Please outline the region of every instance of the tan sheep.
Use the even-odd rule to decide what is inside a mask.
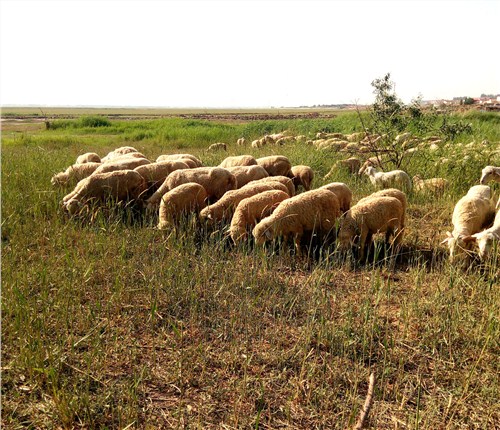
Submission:
[[[181,159],[184,163],[185,159],[189,159],[193,161],[196,165],[193,167],[202,167],[203,165],[200,159],[193,155],[188,153],[180,153],[176,154],[164,154],[157,157],[156,162],[165,161],[172,161]],[[191,167],[190,163],[186,163],[187,164]]]
[[[227,151],[227,144],[218,142],[218,143],[211,144],[208,148],[208,151],[217,151],[222,150]]]
[[[207,192],[208,199],[219,200],[223,194],[230,190],[234,190],[237,186],[236,177],[226,169],[215,167],[199,167],[201,168],[177,170],[171,173],[155,193],[146,201],[148,208],[157,207],[160,203],[161,197],[169,191],[182,184],[192,182],[197,183],[203,186]]]
[[[269,190],[257,194],[251,197],[246,198],[240,201],[235,210],[231,221],[230,230],[230,235],[234,243],[247,239],[248,234],[259,221],[265,217],[269,216],[275,208],[280,202],[289,198],[288,193],[278,190]]]
[[[185,183],[169,191],[164,195],[162,197],[159,212],[159,220],[158,229],[162,230],[178,223],[184,215],[194,212],[199,213],[206,205],[207,193],[203,186],[196,183]]]
[[[374,156],[369,158],[365,161],[361,167],[358,172],[358,175],[362,175],[368,167],[372,166],[370,167],[382,168],[382,163],[378,156]]]
[[[268,173],[271,176],[286,176],[292,178],[293,176],[291,172],[292,165],[287,157],[278,155],[276,156],[270,156],[258,158],[257,161],[258,165],[262,166]]]
[[[97,162],[89,162],[81,164],[75,164],[69,167],[63,172],[61,172],[53,176],[51,180],[51,184],[54,185],[64,186],[65,185],[74,184],[79,181],[91,175],[101,164]]]
[[[246,139],[243,137],[239,137],[241,138],[237,139],[237,145],[240,146],[245,146],[246,144]]]
[[[301,185],[305,191],[309,191],[311,188],[311,184],[313,180],[314,176],[313,170],[309,166],[303,165],[292,166],[291,172],[293,176],[293,182],[296,189]]]
[[[234,174],[237,180],[237,188],[240,188],[245,185],[252,181],[261,179],[269,176],[266,170],[262,167],[258,165],[252,165],[250,166],[243,166],[227,167],[227,170]]]
[[[228,167],[243,166],[248,166],[257,165],[257,162],[255,158],[251,155],[242,155],[240,156],[231,156],[224,159],[219,165],[219,167],[228,168]]]
[[[356,238],[359,238],[359,257],[362,261],[365,256],[365,249],[371,242],[373,234],[386,232],[386,242],[389,243],[390,237],[394,235],[394,245],[399,245],[402,239],[403,233],[401,225],[404,217],[403,208],[400,201],[393,197],[382,197],[373,197],[357,204],[344,214],[341,220],[338,239],[340,243],[340,249],[345,250],[356,244]]]
[[[252,232],[257,244],[262,244],[267,240],[272,240],[278,237],[283,237],[286,239],[293,239],[297,250],[300,254],[300,245],[302,236],[306,233],[312,234],[314,233],[326,237],[334,233],[336,220],[340,215],[340,207],[338,199],[335,194],[325,189],[317,189],[303,193],[281,202],[271,215],[261,220],[255,227]]]
[[[405,193],[398,189],[392,188],[387,188],[389,189],[380,190],[373,193],[359,200],[357,204],[366,202],[369,198],[386,197],[392,197],[398,199],[402,205],[403,213],[401,220],[401,231],[405,226],[405,218],[407,206],[407,198]]]
[[[185,162],[179,161],[173,160],[175,161],[165,161],[157,162],[139,166],[133,169],[142,175],[147,182],[150,189],[156,190],[165,180],[169,174],[176,170],[184,169],[188,169],[189,167]]]
[[[350,173],[353,174],[359,173],[358,172],[361,167],[361,162],[358,158],[352,157],[349,158],[344,160],[342,160],[338,161],[325,176],[324,179],[327,179],[333,175],[339,167],[347,168]]]
[[[201,211],[200,218],[209,224],[221,222],[226,222],[230,220],[236,207],[241,200],[255,195],[265,191],[274,190],[279,190],[288,194],[285,186],[279,182],[274,182],[262,183],[252,182],[241,188],[236,190],[229,191],[218,201],[215,204],[208,206]]]
[[[428,192],[434,194],[438,196],[442,196],[447,188],[449,187],[449,181],[443,178],[437,178],[423,179],[420,175],[416,175],[412,178],[415,191],[423,193]]]
[[[136,148],[129,146],[123,146],[125,147],[120,147],[110,152],[104,157],[101,160],[103,163],[126,154],[134,153],[138,153],[139,152]]]
[[[97,163],[101,163],[101,159],[99,155],[96,153],[92,152],[88,152],[77,157],[75,165],[76,164],[82,164],[92,162]]]
[[[94,174],[78,182],[73,192],[63,198],[63,206],[72,216],[82,207],[91,201],[105,202],[108,198],[117,201],[125,201],[136,200],[140,198],[147,188],[146,182],[140,174],[132,170],[124,170],[105,173]]]
[[[295,195],[296,190],[292,179],[288,177],[279,175],[281,176],[270,176],[254,181],[250,182],[253,183],[262,183],[275,182],[279,182],[286,186],[289,196],[292,197]]]
[[[348,186],[344,183],[340,182],[334,182],[322,186],[320,189],[326,189],[334,193],[337,197],[339,201],[340,209],[342,213],[346,212],[350,209],[352,198],[352,192]]]
[[[121,170],[132,170],[140,166],[152,163],[150,161],[144,158],[137,158],[127,157],[123,158],[119,157],[111,161],[106,162],[98,167],[93,174],[106,173]]]

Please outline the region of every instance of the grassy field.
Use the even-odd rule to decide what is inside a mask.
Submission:
[[[154,216],[139,220],[114,212],[100,211],[91,222],[68,219],[58,204],[68,190],[51,188],[50,177],[70,165],[83,152],[94,151],[102,155],[121,145],[132,145],[152,159],[163,153],[189,152],[201,158],[205,165],[216,165],[228,155],[287,155],[293,164],[309,164],[316,173],[314,188],[327,183],[322,178],[343,154],[318,151],[305,144],[253,149],[234,145],[238,137],[254,138],[286,129],[311,136],[318,131],[360,132],[358,116],[345,112],[334,118],[305,118],[224,122],[177,118],[126,121],[114,120],[104,127],[86,127],[84,120],[58,120],[52,129],[24,127],[24,123],[2,129],[2,427],[13,428],[226,428],[346,428],[354,426],[366,396],[369,373],[376,374],[374,401],[368,424],[369,428],[414,429],[493,429],[500,423],[500,269],[498,258],[482,266],[477,260],[467,271],[450,265],[441,241],[450,228],[453,205],[471,186],[478,183],[481,169],[488,164],[499,165],[500,115],[475,112],[462,117],[473,125],[473,134],[459,137],[438,151],[417,153],[405,167],[409,174],[448,178],[453,185],[442,198],[409,194],[406,233],[401,254],[362,264],[343,259],[335,249],[323,249],[320,255],[299,257],[285,249],[257,249],[248,244],[235,248],[226,241],[223,231],[204,237],[187,224],[176,232],[158,232]],[[357,200],[373,191],[369,181],[341,171],[329,180],[347,182]],[[228,142],[228,153],[209,153],[206,148],[213,142]],[[486,139],[489,144],[465,146]],[[500,184],[492,184],[498,196]]]

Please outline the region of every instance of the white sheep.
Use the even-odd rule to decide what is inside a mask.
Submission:
[[[498,182],[500,182],[500,167],[490,166],[486,166],[486,167],[482,169],[482,175],[481,173],[480,183],[484,185],[491,181]]]
[[[269,176],[258,180],[252,181],[250,182],[254,184],[257,183],[278,182],[279,182],[286,186],[288,193],[290,197],[294,196],[296,191],[295,186],[292,179],[288,177],[279,175],[280,176]]]
[[[78,182],[73,192],[63,198],[63,207],[72,215],[76,213],[82,207],[92,201],[104,202],[108,199],[112,199],[116,201],[123,201],[138,200],[147,189],[147,185],[145,180],[139,173],[132,170],[123,170],[104,173],[94,174]]]
[[[162,197],[160,205],[158,229],[162,230],[178,223],[184,215],[194,212],[199,213],[206,205],[207,193],[202,185],[195,183],[185,183],[169,191],[164,195]]]
[[[258,158],[257,161],[258,165],[264,167],[270,176],[286,176],[292,178],[293,176],[291,172],[292,165],[287,157],[278,155],[276,156],[270,156]]]
[[[217,151],[222,150],[227,151],[227,144],[218,142],[218,143],[211,144],[208,148],[208,151]]]
[[[241,146],[245,146],[246,144],[246,139],[243,137],[239,137],[241,138],[237,139],[237,145]]]
[[[479,248],[479,255],[482,260],[486,260],[493,246],[494,242],[500,241],[500,210],[497,209],[496,215],[493,224],[493,226],[478,233],[473,234],[471,236],[477,244]]]
[[[382,168],[382,161],[376,156],[374,156],[367,159],[360,168],[358,172],[359,176],[363,174],[367,168],[371,166],[371,167]]]
[[[92,152],[88,152],[77,157],[75,165],[76,164],[82,164],[92,162],[97,163],[101,163],[101,159],[99,155],[96,153]]]
[[[231,222],[229,232],[234,243],[247,239],[248,231],[251,231],[256,224],[262,219],[270,215],[278,203],[289,198],[288,193],[278,190],[268,190],[244,199],[240,201],[235,210]]]
[[[237,181],[237,188],[240,188],[245,185],[252,181],[261,179],[269,176],[266,170],[262,166],[256,165],[252,165],[248,166],[241,166],[227,167],[226,169],[232,173],[236,177]]]
[[[181,161],[173,160],[175,161],[163,161],[142,165],[133,169],[142,175],[147,182],[149,188],[155,190],[163,183],[170,173],[176,170],[184,169],[188,169],[189,167],[185,162]]]
[[[54,175],[51,180],[51,185],[67,185],[73,183],[73,184],[91,175],[101,164],[97,162],[88,162],[81,164],[75,164],[69,167],[63,172]]]
[[[132,170],[140,166],[152,163],[147,159],[143,158],[123,157],[118,157],[101,165],[95,170],[93,174],[106,173],[121,170]]]
[[[296,189],[301,185],[305,191],[309,191],[311,188],[311,184],[314,177],[314,173],[311,167],[304,165],[297,165],[292,167],[291,172],[293,176],[293,182]]]
[[[255,158],[251,155],[242,155],[240,156],[231,156],[224,159],[219,165],[219,167],[227,168],[229,167],[242,166],[246,166],[257,165],[257,162]]]
[[[494,215],[494,202],[490,199],[491,191],[488,186],[480,185],[471,188],[466,195],[459,200],[455,205],[452,217],[452,224],[454,228],[452,232],[446,232],[447,237],[440,243],[447,244],[450,254],[450,262],[455,262],[456,256],[460,256],[465,252],[471,251],[474,240],[471,236],[479,232],[484,228],[488,226]]]
[[[392,197],[398,199],[402,205],[403,213],[401,220],[401,226],[400,224],[401,231],[405,226],[405,218],[407,206],[407,198],[405,193],[398,189],[392,188],[387,188],[389,189],[380,190],[373,193],[359,200],[357,203],[363,203],[369,199],[375,197]]]
[[[438,178],[422,179],[421,175],[416,175],[412,178],[415,191],[422,192],[429,192],[438,196],[443,195],[445,191],[449,186],[449,181],[443,178]]]
[[[230,221],[235,209],[241,200],[255,195],[265,191],[274,190],[279,190],[287,193],[287,189],[281,182],[272,182],[262,183],[252,182],[241,188],[236,190],[229,191],[222,196],[222,198],[212,205],[209,205],[200,212],[200,218],[209,224]]]
[[[379,172],[375,167],[369,166],[363,171],[369,178],[372,184],[376,188],[396,188],[400,189],[404,191],[411,191],[412,187],[412,182],[410,178],[407,173],[402,170],[395,170],[387,172]]]
[[[236,189],[237,184],[235,176],[227,170],[219,167],[198,167],[200,168],[177,170],[172,172],[158,189],[146,202],[148,208],[157,207],[160,203],[162,196],[169,191],[182,184],[192,182],[197,183],[203,186],[207,192],[208,199],[218,200],[225,193],[230,190]]]
[[[320,189],[326,189],[332,192],[336,195],[339,200],[340,208],[341,212],[343,213],[349,210],[351,205],[352,197],[352,192],[348,186],[344,183],[340,182],[333,182],[322,186],[321,185]]]
[[[123,146],[125,147],[120,147],[110,152],[104,157],[101,160],[103,163],[126,154],[136,153],[140,152],[135,148],[130,146]]]
[[[341,220],[338,239],[342,250],[346,250],[350,247],[356,245],[356,239],[359,238],[359,257],[362,261],[365,256],[365,249],[371,242],[373,234],[384,232],[386,233],[386,242],[389,243],[390,237],[394,235],[394,245],[399,245],[402,239],[403,233],[402,229],[403,209],[400,201],[393,197],[380,196],[370,198],[351,207],[349,211],[344,214]]]
[[[257,245],[262,244],[266,241],[282,236],[286,239],[293,238],[297,252],[300,252],[300,245],[302,236],[306,233],[315,233],[326,237],[335,232],[335,224],[337,219],[340,215],[340,206],[337,196],[333,193],[325,189],[317,189],[308,191],[281,202],[271,215],[261,220],[255,227],[252,232]]]
[[[191,154],[187,153],[178,153],[176,154],[163,154],[157,157],[156,162],[164,161],[168,161],[181,160],[185,162],[185,159],[189,159],[193,161],[196,165],[192,167],[202,167],[203,165],[201,160],[195,156]],[[190,163],[186,163],[187,164],[191,167]]]

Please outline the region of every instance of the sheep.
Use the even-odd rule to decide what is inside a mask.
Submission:
[[[68,211],[70,215],[74,215],[80,207],[85,205],[90,201],[104,201],[109,198],[119,201],[136,200],[140,198],[147,188],[146,181],[139,173],[132,170],[123,170],[104,173],[94,174],[78,182],[73,192],[63,198],[63,207]]]
[[[296,142],[296,141],[295,137],[291,136],[285,136],[275,140],[276,145],[282,146],[288,143],[292,143]]]
[[[65,171],[54,175],[51,179],[51,184],[55,186],[56,185],[62,186],[77,182],[91,175],[101,164],[96,162],[89,162],[81,164],[74,164],[66,169]]]
[[[389,187],[401,189],[405,191],[411,191],[412,187],[412,182],[410,178],[407,173],[401,170],[395,170],[387,172],[380,172],[374,167],[370,166],[365,169],[364,173],[368,176],[372,184],[376,188],[389,188]]]
[[[316,189],[298,195],[281,202],[270,216],[263,219],[256,225],[252,231],[256,244],[261,245],[266,241],[282,236],[286,239],[293,238],[296,250],[300,254],[300,245],[302,236],[306,233],[314,233],[326,236],[335,231],[335,224],[337,219],[340,215],[340,206],[339,201],[336,195],[330,191],[325,189]]]
[[[241,166],[227,167],[227,170],[231,172],[236,177],[237,181],[237,188],[240,188],[248,183],[252,181],[261,179],[269,176],[266,170],[262,166],[256,165],[249,166]]]
[[[354,157],[352,157],[347,159],[338,161],[335,165],[333,165],[329,172],[325,175],[323,179],[327,179],[333,175],[337,171],[338,167],[344,167],[348,169],[351,174],[356,174],[359,170],[361,166],[361,161]]]
[[[262,143],[260,139],[256,139],[251,142],[251,147],[257,149],[261,147],[262,145]]]
[[[493,202],[490,198],[489,187],[482,185],[472,187],[466,195],[456,203],[452,216],[453,232],[446,232],[447,237],[440,244],[447,244],[450,254],[450,262],[453,263],[457,256],[471,250],[474,240],[471,235],[478,233],[490,223],[494,214],[494,206]]]
[[[258,194],[264,191],[275,190],[279,190],[287,193],[287,188],[282,184],[278,182],[269,182],[267,183],[250,183],[240,189],[229,191],[218,201],[214,204],[206,207],[200,213],[200,218],[210,223],[222,222],[229,221],[233,214],[234,210],[241,200]]]
[[[219,167],[227,168],[229,167],[242,166],[246,166],[257,165],[257,162],[255,158],[251,155],[242,155],[240,156],[233,156],[225,158],[219,165]]]
[[[76,164],[82,164],[91,162],[100,163],[101,163],[101,159],[99,155],[96,153],[92,152],[88,152],[77,157],[75,165]]]
[[[334,182],[321,186],[320,189],[326,189],[332,192],[336,195],[339,200],[340,209],[342,213],[346,212],[350,209],[352,198],[352,192],[348,186],[344,183],[340,182]]]
[[[165,161],[170,161],[182,159],[183,162],[184,160],[185,159],[189,159],[196,163],[197,164],[193,167],[202,167],[203,165],[200,159],[199,159],[195,156],[191,154],[185,153],[180,153],[176,154],[164,154],[157,157],[156,162]]]
[[[289,196],[292,197],[295,195],[295,187],[291,178],[284,176],[279,175],[281,176],[269,176],[258,180],[252,181],[250,182],[254,184],[258,183],[279,182],[286,186]]]
[[[102,162],[106,162],[125,154],[133,153],[137,153],[139,152],[136,148],[129,146],[123,146],[125,147],[120,147],[110,152],[104,157],[101,160]]]
[[[208,199],[218,200],[226,192],[230,190],[236,189],[237,184],[235,176],[227,170],[219,167],[200,167],[200,168],[177,170],[173,172],[167,177],[163,183],[153,195],[146,200],[147,206],[150,209],[159,205],[162,197],[165,193],[184,183],[194,182],[203,186],[207,192]]]
[[[496,215],[494,219],[493,226],[478,233],[472,234],[471,237],[477,244],[479,248],[479,255],[482,261],[487,259],[492,247],[495,241],[500,241],[500,210],[497,209]]]
[[[380,159],[376,156],[375,156],[368,158],[363,164],[359,170],[358,173],[359,176],[363,174],[367,168],[371,166],[373,167],[382,168],[382,163]]]
[[[257,161],[258,165],[262,166],[267,171],[270,176],[286,176],[292,178],[293,176],[291,172],[292,165],[287,157],[278,155],[276,156],[270,156],[258,158]]]
[[[407,198],[405,193],[398,189],[392,188],[387,188],[389,189],[380,190],[373,193],[359,200],[356,204],[363,203],[369,199],[375,197],[392,197],[398,199],[402,205],[403,213],[401,220],[401,230],[403,230],[405,226],[405,218],[407,206]]]
[[[169,191],[163,196],[162,195],[159,212],[159,222],[157,228],[161,230],[165,229],[179,222],[183,215],[193,212],[199,213],[206,205],[207,193],[204,187],[197,183],[185,183]]]
[[[449,181],[443,178],[422,179],[420,175],[415,175],[412,179],[415,191],[424,192],[428,191],[429,192],[438,195],[443,195],[445,190],[449,187]]]
[[[355,243],[356,238],[359,237],[359,257],[362,261],[365,256],[365,248],[371,243],[372,235],[381,232],[386,232],[386,242],[388,243],[391,236],[394,236],[394,245],[399,245],[402,239],[403,233],[401,225],[404,217],[403,208],[400,201],[393,197],[380,196],[370,198],[351,207],[349,211],[344,214],[340,222],[340,226],[338,238],[340,243],[340,249],[345,251]]]
[[[150,189],[156,190],[165,180],[169,174],[176,170],[184,169],[188,169],[189,167],[185,162],[179,161],[173,160],[175,161],[164,161],[158,162],[142,165],[133,169],[142,175],[147,182]]]
[[[239,137],[241,138],[237,139],[237,145],[241,146],[245,146],[246,144],[246,139],[243,137]]]
[[[292,167],[291,171],[293,176],[292,180],[296,189],[301,185],[305,191],[309,191],[311,188],[311,184],[314,177],[314,173],[312,169],[308,166],[302,165],[298,165]]]
[[[246,240],[248,230],[252,230],[255,225],[263,218],[269,216],[275,208],[280,202],[289,198],[288,193],[278,190],[268,190],[244,199],[240,201],[235,210],[231,222],[229,231],[232,239],[235,244],[240,241]]]
[[[211,144],[208,148],[208,151],[215,151],[222,150],[227,151],[227,144],[223,143],[213,143],[215,144]]]
[[[486,185],[487,183],[491,181],[500,182],[500,167],[490,166],[486,166],[486,167],[482,169],[482,172],[480,180],[480,184]]]
[[[129,157],[122,158],[120,157],[112,161],[109,161],[101,165],[95,170],[93,174],[107,173],[109,172],[121,170],[132,170],[140,166],[152,163],[150,161],[144,158],[127,158]]]

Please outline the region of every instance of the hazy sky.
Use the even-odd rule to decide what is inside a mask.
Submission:
[[[420,94],[426,99],[478,96],[482,93],[500,93],[500,0],[343,1],[234,0],[174,1],[69,0],[50,1],[0,0],[0,104],[208,107],[257,107],[349,103],[371,103],[373,99],[371,81],[390,71],[398,95],[406,102]]]

